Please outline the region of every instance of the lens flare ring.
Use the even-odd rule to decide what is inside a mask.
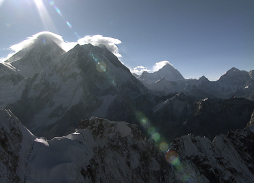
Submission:
[[[50,1],[50,3],[49,4],[54,7],[54,8],[56,11],[61,17],[65,22],[70,29],[72,29],[73,28],[70,22],[66,20],[58,7],[56,6],[54,1]],[[79,40],[81,38],[76,31],[74,33],[77,37]]]

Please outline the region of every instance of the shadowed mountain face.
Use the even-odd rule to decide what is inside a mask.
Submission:
[[[222,99],[212,99],[198,100],[193,97],[187,96],[182,93],[170,98],[156,106],[153,110],[152,121],[156,121],[156,125],[158,126],[160,132],[170,141],[183,135],[192,133],[191,134],[208,137],[209,139],[213,139],[217,135],[233,130],[244,128],[249,120],[249,117],[254,109],[254,102],[249,100],[240,98]]]
[[[24,127],[11,111],[7,110],[0,110],[0,182],[72,182],[150,182],[171,181],[173,177],[169,177],[171,168],[164,159],[164,154],[157,149],[153,141],[147,139],[139,130],[136,125],[132,125],[124,122],[116,122],[95,118],[81,122],[80,127],[85,126],[86,129],[80,128],[74,132],[64,137],[58,137],[48,141],[44,138],[37,138]]]
[[[51,138],[57,135],[61,136],[71,132],[77,127],[79,120],[89,118],[92,116],[106,117],[110,119],[114,119],[132,121],[137,123],[135,115],[135,110],[147,111],[148,106],[153,106],[153,98],[146,89],[115,56],[104,47],[97,47],[90,44],[82,46],[78,45],[68,52],[59,56],[50,63],[50,65],[41,72],[35,74],[32,78],[26,79],[25,89],[22,92],[21,99],[6,106],[17,114],[17,115],[33,133],[40,136],[44,136]],[[34,55],[34,49],[31,49],[26,55]],[[30,63],[30,56],[27,63]],[[24,57],[23,61],[26,61]]]
[[[158,71],[151,78],[162,78],[151,86],[155,87],[159,91],[164,88],[171,93],[165,95],[159,94],[147,89],[142,83],[130,73],[129,69],[124,66],[113,53],[107,50],[105,46],[94,46],[90,44],[81,46],[77,45],[71,50],[66,53],[51,39],[38,39],[35,43],[15,55],[0,66],[1,71],[0,80],[2,84],[0,102],[1,107],[10,109],[17,115],[20,120],[24,121],[24,125],[36,135],[51,138],[55,136],[62,136],[72,132],[77,128],[80,120],[89,118],[93,116],[106,118],[111,120],[122,121],[143,125],[142,120],[146,119],[166,138],[171,140],[187,133],[193,133],[197,135],[204,135],[210,138],[226,130],[241,128],[238,123],[246,124],[246,117],[253,108],[252,102],[242,99],[236,99],[229,104],[227,99],[215,99],[218,93],[224,97],[230,94],[238,88],[242,88],[249,81],[248,90],[252,94],[251,77],[249,73],[233,68],[222,76],[218,82],[211,82],[203,76],[198,80],[185,80],[177,70],[168,64]],[[176,81],[168,81],[168,78],[174,75]],[[249,94],[244,91],[237,89],[238,94]],[[232,125],[229,121],[238,121],[236,125]],[[241,114],[232,112],[232,110],[241,111]],[[209,131],[216,124],[219,127]],[[220,107],[209,109],[212,105]],[[146,126],[142,131],[147,132]],[[213,101],[209,106],[205,104]],[[207,96],[209,100],[203,101]],[[237,106],[235,110],[231,108]]]
[[[169,149],[165,154],[160,151],[152,139],[148,139],[142,134],[137,125],[130,124],[125,122],[110,121],[102,118],[93,118],[81,121],[78,129],[74,132],[63,137],[59,137],[49,140],[36,137],[26,129],[11,111],[7,110],[0,110],[0,182],[100,182],[190,182],[254,182],[254,166],[253,162],[254,156],[254,125],[249,124],[247,128],[235,131],[231,131],[226,135],[217,135],[212,142],[206,137],[187,135],[178,138],[169,144]]]

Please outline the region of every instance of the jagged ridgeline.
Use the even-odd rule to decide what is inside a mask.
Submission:
[[[100,118],[93,118],[81,121],[78,129],[74,132],[62,137],[56,137],[50,140],[41,137],[39,138],[35,136],[26,128],[21,123],[10,110],[0,110],[0,182],[98,182],[209,182],[254,182],[254,167],[253,163],[254,157],[254,132],[253,117],[246,128],[235,131],[231,131],[225,135],[216,136],[212,141],[205,137],[186,135],[176,139],[169,146],[169,150],[164,154],[155,143],[153,139],[147,139],[143,133],[139,130],[137,125],[122,122],[111,121]]]
[[[48,39],[43,41],[38,40],[26,50],[22,50],[14,56],[21,55],[18,60],[11,58],[1,65],[2,70],[7,73],[0,79],[5,89],[1,91],[1,107],[11,109],[35,135],[51,138],[68,134],[78,127],[79,120],[89,118],[92,116],[103,117],[114,120],[124,120],[134,123],[138,123],[135,115],[136,111],[142,111],[146,114],[149,110],[149,107],[154,105],[155,97],[149,93],[148,89],[130,73],[129,69],[124,66],[113,53],[107,50],[105,46],[94,46],[90,44],[81,46],[77,45],[73,49],[66,53],[52,40]],[[12,80],[17,76],[14,83]]]
[[[161,69],[154,73],[144,73],[137,78],[132,75],[127,67],[122,64],[115,55],[102,45],[94,46],[90,44],[84,45],[77,45],[66,53],[52,38],[41,35],[30,45],[17,53],[0,65],[0,82],[1,86],[0,107],[10,109],[23,123],[33,133],[38,136],[43,136],[49,139],[58,136],[66,135],[73,132],[78,126],[80,119],[88,119],[93,116],[106,118],[110,120],[124,121],[140,125],[143,132],[149,136],[158,134],[169,142],[174,139],[188,133],[205,136],[211,139],[216,135],[240,128],[246,124],[253,109],[253,102],[246,99],[253,99],[253,81],[252,72],[241,71],[235,68],[230,69],[217,82],[211,82],[204,76],[197,80],[193,79],[184,79],[180,72],[168,63]],[[233,95],[246,98],[229,98]]]

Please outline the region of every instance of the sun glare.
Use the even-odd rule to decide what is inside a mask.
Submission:
[[[0,0],[0,8],[1,6],[4,1],[5,0]]]
[[[35,3],[37,7],[40,7],[42,4],[43,6],[43,4],[42,0],[34,0]]]
[[[55,32],[57,31],[55,26],[52,21],[48,12],[44,5],[42,0],[34,0],[35,3],[39,13],[41,19],[43,23],[44,28],[47,30]]]

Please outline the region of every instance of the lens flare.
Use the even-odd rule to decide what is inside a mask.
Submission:
[[[78,39],[82,38],[77,34],[79,33],[75,32],[74,33],[77,37]]]
[[[96,69],[100,72],[106,72],[106,64],[103,62],[99,62],[96,67]]]
[[[105,78],[109,81],[116,90],[120,90],[119,89],[117,85],[117,83],[115,79],[115,78],[112,77],[107,71],[107,65],[100,57],[93,54],[94,53],[89,53],[89,54],[92,59],[96,64],[96,70],[101,73],[102,73]],[[106,59],[105,56],[104,58]]]
[[[67,21],[66,20],[67,25],[71,28],[72,28],[71,24]]]
[[[167,161],[171,164],[172,164],[172,161],[177,158],[178,158],[178,155],[176,151],[172,150],[171,150],[167,152],[166,151],[165,157]]]
[[[53,5],[58,14],[62,17],[63,17],[63,16],[60,10],[54,5]]]
[[[149,129],[148,127],[148,133],[151,135],[155,133],[156,133],[155,128],[154,127],[150,127]]]
[[[145,128],[149,128],[150,127],[150,123],[149,120],[142,112],[138,111],[136,113],[136,117],[140,124]]]
[[[0,8],[1,6],[4,1],[5,0],[0,0]]]
[[[165,159],[174,167],[176,172],[177,172],[179,177],[177,177],[181,179],[181,182],[192,183],[194,182],[190,175],[186,174],[184,167],[179,158],[179,156],[177,152],[173,150],[170,150],[165,153]]]
[[[66,23],[71,30],[73,28],[69,21],[66,20],[58,7],[56,6],[54,1],[50,1],[50,5],[53,6],[56,11]],[[82,38],[76,33],[78,32],[74,32],[74,33],[77,37],[78,39]]]
[[[163,151],[167,151],[168,149],[168,144],[165,142],[161,142],[159,146],[160,150]]]
[[[152,139],[156,140],[154,141],[159,141],[160,139],[160,134],[159,133],[155,133],[152,135]]]

